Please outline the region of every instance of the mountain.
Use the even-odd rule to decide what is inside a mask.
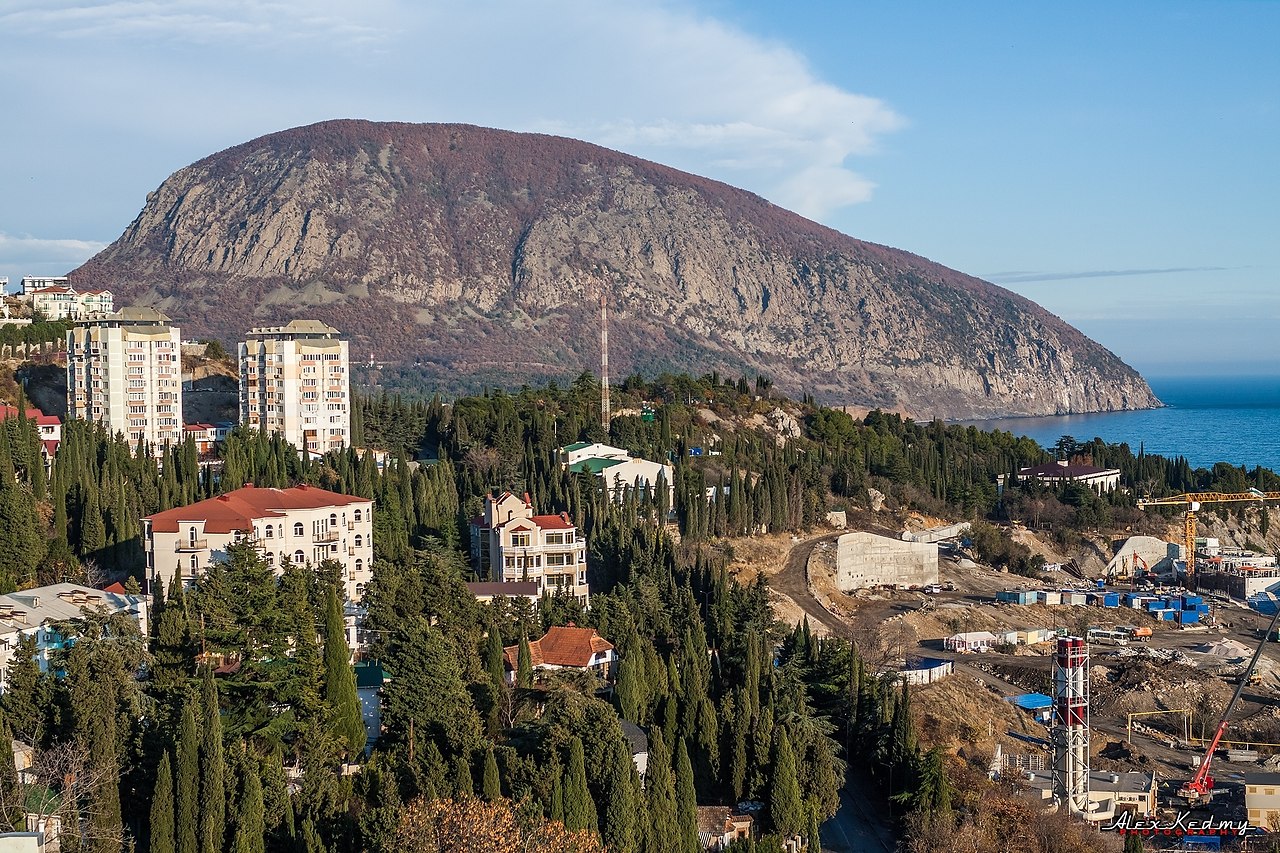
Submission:
[[[1113,354],[1026,298],[906,252],[860,241],[781,209],[748,192],[580,141],[460,125],[380,123],[342,119],[275,133],[212,155],[174,173],[147,197],[146,205],[120,238],[72,274],[73,283],[111,286],[119,304],[147,304],[168,312],[189,337],[215,336],[233,342],[246,328],[309,315],[349,334],[354,358],[380,361],[379,381],[400,387],[461,389],[574,377],[599,365],[599,294],[609,304],[611,374],[675,372],[767,375],[782,390],[833,403],[955,418],[1144,408],[1159,404],[1144,380]]]

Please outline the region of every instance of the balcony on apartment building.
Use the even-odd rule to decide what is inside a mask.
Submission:
[[[184,553],[197,552],[207,550],[208,546],[207,539],[180,539],[175,544],[175,552]]]
[[[337,542],[340,537],[340,531],[336,529],[316,531],[312,540],[316,543],[328,543]]]

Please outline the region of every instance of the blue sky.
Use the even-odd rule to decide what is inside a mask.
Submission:
[[[580,137],[742,186],[854,236],[903,248],[1004,285],[1041,303],[1151,375],[1277,373],[1280,337],[1270,330],[1280,317],[1277,141],[1280,137],[1280,3],[796,3],[730,0],[648,3],[497,0],[113,0],[11,0],[0,7],[0,90],[6,93],[0,156],[0,275],[65,272],[119,235],[165,176],[202,156],[264,133],[328,118],[467,122]]]

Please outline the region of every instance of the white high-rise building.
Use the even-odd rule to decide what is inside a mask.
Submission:
[[[321,455],[351,443],[348,344],[334,328],[315,320],[294,320],[283,327],[252,328],[239,348],[241,422],[265,433],[279,433],[301,450]]]
[[[151,308],[129,307],[111,314],[78,322],[67,334],[68,416],[101,423],[112,432],[123,433],[135,450],[143,441],[156,448],[182,442],[180,332],[165,315]]]

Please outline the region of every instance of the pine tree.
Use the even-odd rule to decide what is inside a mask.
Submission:
[[[574,737],[569,741],[569,762],[563,789],[564,803],[564,825],[571,831],[588,830],[592,832],[598,831],[596,809],[588,788],[583,745],[580,738]]]
[[[263,796],[258,762],[250,751],[244,757],[242,767],[241,792],[236,817],[234,838],[232,853],[265,853],[265,818]]]
[[[697,803],[692,767],[684,741],[680,741],[677,746],[676,759],[676,786],[675,791],[681,853],[699,853],[700,847],[698,836]]]
[[[486,749],[482,780],[482,794],[485,801],[493,802],[501,798],[502,794],[500,775],[493,748]]]
[[[787,733],[779,726],[775,740],[773,771],[769,805],[772,820],[775,828],[783,838],[790,838],[806,830],[807,822],[799,786],[795,758]]]
[[[180,720],[176,752],[177,763],[175,774],[175,853],[198,853],[198,805],[200,801],[199,786],[199,760],[196,724],[191,701],[187,700],[183,704]]]
[[[666,747],[661,730],[655,728],[650,735],[650,752],[645,784],[648,823],[644,851],[648,853],[670,853],[672,840],[680,838],[674,783],[672,776],[671,754]]]
[[[225,843],[225,811],[226,805],[225,782],[226,773],[219,697],[211,666],[205,666],[203,670],[202,691],[203,717],[202,740],[200,748],[200,772],[199,847],[200,853],[221,853]]]
[[[363,750],[367,738],[353,670],[350,664],[350,651],[346,640],[345,629],[341,610],[335,590],[331,585],[326,598],[324,664],[325,668],[325,699],[329,707],[331,728],[344,742],[347,757],[353,758]]]
[[[150,834],[150,853],[176,853],[174,824],[175,808],[173,781],[170,752],[166,749],[157,768],[155,785],[150,810],[149,830]]]

